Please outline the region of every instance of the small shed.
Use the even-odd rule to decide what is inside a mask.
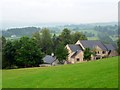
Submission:
[[[45,64],[50,64],[48,65],[54,66],[58,64],[59,62],[56,58],[55,56],[47,55],[43,58],[43,60]]]

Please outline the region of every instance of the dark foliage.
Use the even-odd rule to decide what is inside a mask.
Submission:
[[[26,27],[24,28],[17,28],[9,29],[5,31],[2,31],[2,35],[5,37],[11,37],[11,35],[16,35],[17,37],[26,36],[30,36],[34,33],[40,30],[40,28],[32,27]]]

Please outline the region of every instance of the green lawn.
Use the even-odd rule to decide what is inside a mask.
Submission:
[[[94,61],[87,62],[83,63],[74,64],[59,66],[50,67],[34,68],[10,70],[3,70],[3,88],[117,88],[118,86],[118,57],[113,57],[111,58]]]
[[[0,89],[2,88],[2,70],[0,69]],[[2,65],[2,52],[0,50],[0,67],[1,69]]]
[[[2,70],[0,70],[0,90],[1,90],[2,86]]]

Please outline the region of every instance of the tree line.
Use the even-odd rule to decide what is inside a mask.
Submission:
[[[33,27],[25,27],[23,28],[16,28],[4,30],[2,31],[2,35],[5,37],[11,37],[13,35],[17,35],[15,36],[20,37],[24,35],[29,36],[33,35],[31,34],[37,31],[40,31],[41,28]]]
[[[35,67],[40,65],[38,64],[42,64],[44,63],[42,59],[45,55],[51,55],[51,53],[54,53],[57,58],[61,64],[62,63],[64,62],[62,61],[67,59],[67,57],[68,53],[66,47],[65,49],[65,45],[69,44],[73,44],[78,40],[87,40],[87,37],[83,34],[79,32],[74,32],[74,33],[69,30],[70,29],[65,28],[60,34],[60,35],[53,34],[53,35],[51,34],[49,29],[45,28],[44,28],[41,30],[36,32],[30,37],[25,36],[20,38],[21,39],[11,40],[6,40],[5,37],[3,37],[1,38],[2,42],[2,68],[12,68]]]
[[[116,35],[114,36],[118,35],[118,26],[117,25],[111,26],[113,25],[108,25],[106,26],[97,26],[93,29],[95,30],[103,33],[104,31],[104,34],[109,34],[107,35],[112,36]]]

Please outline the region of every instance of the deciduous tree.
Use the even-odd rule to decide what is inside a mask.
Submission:
[[[79,32],[74,32],[76,33],[72,33],[71,38],[72,36],[72,42],[73,44],[77,42],[79,40],[87,40],[87,37],[83,34]]]
[[[90,48],[86,48],[84,52],[84,59],[86,60],[90,60],[91,56],[92,52],[91,54]]]
[[[120,56],[120,36],[117,42],[118,48],[118,53]]]
[[[64,44],[61,43],[61,45],[60,43],[56,50],[56,53],[55,54],[60,63],[62,63],[67,59],[68,53],[67,49],[65,48]]]
[[[38,66],[41,62],[42,64],[42,53],[40,49],[39,47],[38,49],[36,42],[35,43],[34,39],[31,39],[27,37],[23,37],[18,41],[23,44],[21,46],[21,47],[16,50],[16,56],[15,57],[16,61],[16,65],[21,66],[29,67],[30,66]]]
[[[60,36],[59,36],[63,44],[66,45],[71,43],[71,31],[66,28],[62,31],[62,32]]]

